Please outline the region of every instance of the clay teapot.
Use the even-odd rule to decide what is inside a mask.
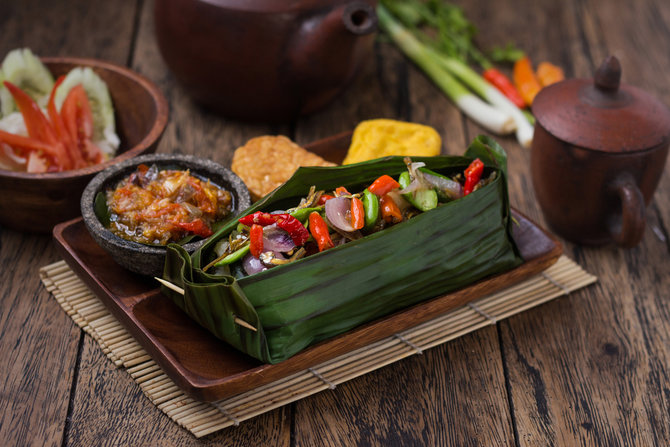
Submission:
[[[187,92],[195,101],[228,117],[256,121],[286,122],[300,115],[313,112],[325,106],[343,90],[370,58],[377,21],[375,13],[376,1],[348,0],[155,0],[155,31],[160,51],[167,65]]]
[[[536,125],[531,151],[531,173],[537,199],[549,226],[557,233],[574,242],[590,245],[597,245],[613,242],[623,247],[633,247],[641,240],[645,227],[646,210],[663,173],[670,143],[670,110],[656,98],[638,88],[621,83],[621,65],[615,57],[608,57],[591,79],[569,79],[543,89],[536,97],[533,103]]]

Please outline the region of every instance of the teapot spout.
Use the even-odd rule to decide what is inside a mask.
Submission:
[[[337,89],[350,81],[365,62],[365,55],[369,55],[374,37],[373,33],[377,30],[377,17],[372,2],[356,0],[346,2],[323,14],[318,14],[302,22],[297,33],[293,36],[289,50],[290,71],[296,75],[294,80],[304,94],[315,95],[312,86],[319,85],[322,90],[317,93],[325,102],[327,97],[334,97]],[[313,110],[302,110],[302,113],[308,113]],[[306,109],[312,108],[306,103]]]
[[[363,1],[353,1],[339,8],[338,8],[329,15],[337,27],[338,16],[346,29],[355,35],[363,35],[373,33],[377,28],[377,17],[374,9],[370,4]]]

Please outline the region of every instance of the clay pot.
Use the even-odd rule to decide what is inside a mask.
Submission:
[[[533,111],[537,119],[531,153],[531,174],[537,198],[548,224],[557,233],[574,242],[590,245],[614,242],[623,247],[632,247],[641,241],[645,226],[645,210],[651,199],[663,172],[670,142],[670,112],[665,105],[640,89],[620,83],[621,69],[618,59],[610,56],[599,68],[593,79],[569,79],[543,89],[534,100]]]
[[[190,96],[196,101],[231,118],[258,121],[285,122],[320,109],[336,97],[370,58],[377,21],[374,0],[298,0],[155,0],[155,31],[159,47],[165,62]]]

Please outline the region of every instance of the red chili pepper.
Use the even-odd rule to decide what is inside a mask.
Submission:
[[[258,211],[250,215],[245,216],[237,220],[244,225],[251,226],[255,224],[262,226],[272,225],[272,224],[276,223],[278,227],[288,232],[296,246],[303,246],[309,237],[309,232],[299,220],[289,214],[284,213],[280,214],[272,214]]]
[[[258,211],[254,213],[243,217],[239,219],[239,222],[246,226],[250,226],[254,224],[258,224],[262,226],[270,225],[276,223],[276,219],[273,214]]]
[[[394,179],[388,175],[383,175],[376,179],[368,188],[368,190],[379,197],[383,196],[392,190],[400,187],[400,184]]]
[[[337,197],[345,195],[351,195],[351,194],[345,187],[341,186],[335,189],[335,196]]]
[[[253,224],[250,229],[249,235],[250,241],[250,252],[255,258],[259,258],[263,250],[263,226],[257,224]]]
[[[518,107],[522,109],[526,107],[526,103],[525,102],[511,80],[496,68],[489,68],[483,72],[483,77],[501,92],[512,102]]]
[[[355,197],[352,197],[350,211],[351,209],[351,224],[356,231],[364,227],[365,223],[365,214],[363,202],[359,199]]]
[[[327,224],[318,212],[314,211],[309,216],[309,228],[310,232],[317,243],[320,252],[335,247],[330,236]]]
[[[484,165],[482,161],[478,158],[473,161],[465,171],[465,184],[463,190],[464,195],[467,195],[472,192],[475,186],[481,178],[484,169]]]
[[[336,197],[332,196],[334,195],[322,194],[317,202],[317,205],[320,206],[325,204],[325,202]]]
[[[208,237],[213,233],[211,229],[200,219],[196,219],[190,222],[178,222],[177,226],[193,234],[203,237]]]
[[[395,223],[399,222],[403,220],[401,211],[391,196],[385,193],[380,199],[380,205],[382,217],[387,223]]]

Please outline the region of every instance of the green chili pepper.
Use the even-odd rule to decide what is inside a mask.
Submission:
[[[362,201],[364,206],[365,216],[365,222],[364,231],[371,231],[374,227],[379,217],[379,201],[378,197],[367,189],[364,189]]]
[[[433,189],[428,189],[424,190],[420,190],[404,194],[403,195],[413,206],[421,211],[427,211],[436,208],[438,203],[438,199],[437,192]],[[406,188],[411,182],[409,172],[405,171],[399,177],[398,181],[402,188]]]
[[[225,257],[214,265],[218,267],[224,265],[233,263],[239,260],[243,257],[249,252],[250,248],[250,244],[246,244],[241,248]]]
[[[311,213],[315,211],[320,213],[324,208],[324,206],[320,206],[318,207],[314,207],[304,208],[298,209],[289,213],[291,216],[302,222],[306,221]]]

